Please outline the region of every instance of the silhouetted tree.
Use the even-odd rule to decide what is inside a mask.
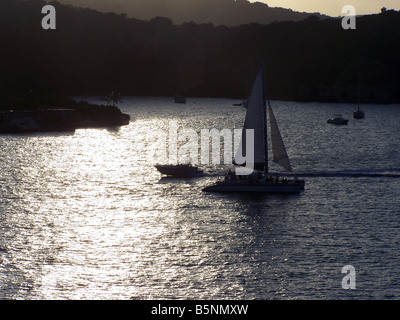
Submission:
[[[112,91],[111,93],[106,96],[106,100],[108,105],[116,106],[118,103],[122,103],[122,98],[119,92],[115,91]]]
[[[50,32],[41,28],[41,9],[46,2],[39,0],[32,1],[0,0],[0,100],[11,96],[20,101],[32,89],[37,98],[44,95],[76,96],[81,95],[101,95],[114,87],[128,95],[153,95],[173,96],[178,88],[188,96],[230,97],[243,99],[247,95],[246,82],[249,78],[251,60],[256,71],[261,61],[265,61],[268,91],[270,99],[332,101],[356,98],[352,91],[357,90],[358,79],[357,72],[360,67],[364,91],[374,90],[368,101],[400,101],[400,47],[398,41],[400,37],[400,13],[390,10],[384,14],[369,15],[358,18],[356,32],[347,32],[341,28],[340,19],[319,19],[312,16],[306,20],[295,22],[291,21],[262,25],[254,23],[233,27],[191,23],[176,25],[166,18],[156,18],[152,21],[142,21],[115,14],[63,5],[57,2],[52,2],[57,12],[57,29]],[[121,103],[116,96],[108,104]],[[5,107],[10,104],[4,100]]]

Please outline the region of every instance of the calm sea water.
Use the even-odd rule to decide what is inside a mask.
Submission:
[[[1,135],[0,141],[0,299],[379,299],[396,299],[400,297],[400,147],[400,105],[370,105],[362,106],[366,113],[365,120],[351,120],[352,105],[284,102],[273,102],[274,110],[295,171],[306,178],[306,189],[299,195],[263,195],[213,194],[203,193],[201,189],[217,180],[227,167],[214,165],[203,166],[207,174],[201,178],[174,179],[162,178],[153,165],[164,160],[162,138],[172,129],[232,129],[241,127],[246,109],[231,105],[237,101],[222,99],[189,99],[186,105],[173,104],[170,98],[125,98],[121,109],[132,116],[132,123],[119,129],[101,129],[79,130],[72,134]],[[355,268],[356,289],[342,289],[342,268],[349,264]],[[336,113],[341,113],[350,120],[347,126],[328,125],[326,119]],[[272,165],[271,170],[280,170]]]

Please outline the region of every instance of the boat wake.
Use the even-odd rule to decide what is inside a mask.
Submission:
[[[379,170],[355,170],[333,171],[326,171],[304,172],[297,172],[296,175],[303,177],[348,177],[352,178],[365,177],[373,177],[400,178],[400,169],[383,169]],[[288,175],[283,173],[281,175]],[[289,174],[290,176],[294,174]]]

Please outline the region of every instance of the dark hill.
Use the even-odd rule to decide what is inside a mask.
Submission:
[[[179,90],[188,96],[208,96],[244,98],[252,63],[256,70],[262,59],[266,64],[269,95],[272,99],[334,101],[354,101],[357,97],[358,75],[360,71],[362,100],[366,102],[400,102],[400,13],[389,10],[381,14],[358,17],[356,30],[343,30],[339,19],[319,19],[313,16],[303,21],[273,23],[269,25],[250,24],[236,27],[214,26],[210,24],[185,23],[181,25],[174,25],[170,19],[158,18],[147,21],[127,18],[123,15],[105,13],[53,3],[57,11],[57,30],[43,30],[41,26],[41,9],[45,2],[40,0],[25,1],[1,0],[0,8],[0,97],[25,96],[30,94],[99,95],[103,96],[113,90],[119,90],[122,95],[162,95],[171,96]]]

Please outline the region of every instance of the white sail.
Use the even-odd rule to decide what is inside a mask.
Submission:
[[[268,113],[270,121],[271,137],[271,141],[273,156],[273,161],[285,169],[290,172],[292,171],[290,163],[280,132],[271,106],[268,100]]]
[[[239,159],[241,154],[244,156],[246,149],[246,129],[254,129],[254,168],[257,170],[263,170],[265,162],[264,126],[265,122],[264,117],[264,90],[263,71],[262,68],[256,77],[248,103],[247,111],[242,133],[242,138],[237,151],[235,158]]]

